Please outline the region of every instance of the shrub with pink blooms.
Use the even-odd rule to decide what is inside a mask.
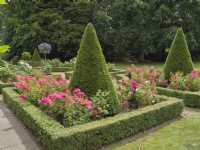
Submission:
[[[193,70],[191,73],[185,76],[184,76],[182,72],[178,72],[174,74],[171,74],[170,83],[168,86],[168,88],[178,90],[186,91],[190,91],[195,92],[200,91],[200,70]]]
[[[146,81],[146,82],[142,84],[139,84],[134,80],[131,79],[127,81],[123,80],[122,81],[121,85],[118,86],[118,95],[123,106],[122,108],[126,108],[124,105],[129,107],[130,109],[134,108],[138,108],[154,104],[160,101],[159,100],[157,97],[157,92],[155,88],[155,82],[151,81],[153,82]]]
[[[67,88],[69,84],[69,81],[65,79],[60,75],[56,78],[52,76],[42,75],[41,78],[37,79],[35,78],[37,77],[27,76],[17,76],[17,81],[14,85],[18,92],[19,93],[23,96],[20,96],[24,99],[25,99],[35,105],[38,106],[38,100],[51,94],[58,92],[64,92]]]
[[[61,92],[53,94],[48,95],[48,96],[43,98],[38,101],[39,103],[39,107],[47,113],[47,114],[51,116],[57,120],[66,127],[80,124],[84,123],[89,122],[94,110],[93,108],[92,101],[89,100],[84,93],[79,90],[81,89],[75,89],[72,93],[68,90],[64,91],[66,92]]]
[[[132,64],[132,68],[128,68],[125,73],[129,76],[130,79],[134,80],[140,84],[142,84],[148,81],[151,82],[155,82],[156,86],[166,87],[168,84],[168,79],[167,81],[164,77],[164,75],[161,71],[155,70],[155,68],[153,66],[149,68],[150,67],[144,66],[140,68],[138,68],[133,65]]]

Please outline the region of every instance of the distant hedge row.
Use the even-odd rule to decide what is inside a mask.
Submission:
[[[200,93],[198,92],[196,92],[182,91],[169,89],[165,88],[157,87],[158,93],[158,94],[162,95],[166,95],[166,96],[179,98],[184,100],[185,106],[190,107],[195,107],[200,108]]]
[[[103,146],[118,140],[122,139],[139,132],[145,130],[162,123],[173,118],[180,116],[180,115],[184,108],[183,101],[175,98],[170,98],[162,96],[162,100],[167,100],[157,104],[129,112],[129,113],[117,115],[117,116],[104,119],[81,125],[68,128],[65,128],[57,122],[45,114],[39,109],[26,101],[22,101],[17,93],[11,88],[3,88],[3,97],[5,102],[14,112],[21,120],[40,140],[44,144],[45,149],[50,150],[75,150],[79,149],[86,150],[93,150],[101,148]]]

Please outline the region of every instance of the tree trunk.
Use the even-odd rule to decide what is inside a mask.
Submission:
[[[144,58],[145,54],[143,50],[141,53],[140,51],[139,60],[140,62],[144,62]]]

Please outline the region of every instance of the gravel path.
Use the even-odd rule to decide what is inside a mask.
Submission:
[[[0,97],[0,150],[41,150],[43,149],[41,145],[36,139],[22,124],[12,113],[7,107],[2,100],[2,97]]]

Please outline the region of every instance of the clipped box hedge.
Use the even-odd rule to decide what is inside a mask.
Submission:
[[[121,139],[125,138],[141,131],[143,131],[171,119],[179,116],[183,110],[184,106],[182,100],[174,98],[169,98],[162,96],[163,101],[157,104],[129,112],[129,113],[117,115],[117,116],[104,119],[68,128],[65,128],[57,122],[45,114],[39,109],[28,102],[23,100],[19,99],[19,95],[11,88],[3,88],[3,97],[5,102],[15,113],[21,120],[40,140],[44,144],[45,149],[50,150],[93,150],[98,149],[106,145]]]
[[[177,97],[175,98],[183,99],[185,104],[185,106],[189,107],[200,108],[200,92],[196,92],[182,91],[176,90],[165,88],[157,87],[158,93],[160,95],[165,95],[171,97]]]
[[[1,93],[3,88],[8,87],[13,87],[14,85],[14,83],[4,83],[4,82],[0,80],[0,95]]]
[[[52,72],[60,72],[73,71],[75,69],[72,67],[52,67]]]

